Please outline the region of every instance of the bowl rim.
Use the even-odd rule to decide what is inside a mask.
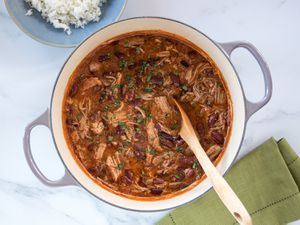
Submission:
[[[230,64],[237,78],[239,86],[240,86],[244,104],[243,105],[244,110],[245,114],[241,139],[232,161],[229,166],[225,171],[222,176],[225,176],[234,164],[239,153],[244,139],[247,122],[246,98],[243,86],[236,70],[229,56],[223,48],[215,41],[199,30],[190,25],[180,21],[173,19],[164,17],[156,16],[139,16],[137,17],[133,17],[117,21],[107,25],[99,29],[90,35],[81,42],[72,52],[65,61],[60,70],[54,84],[51,96],[50,103],[49,117],[50,121],[50,127],[51,133],[57,153],[67,171],[70,175],[79,185],[81,187],[94,197],[110,205],[121,209],[128,210],[136,212],[160,212],[168,210],[177,208],[190,203],[194,201],[208,193],[213,187],[208,188],[206,191],[194,198],[186,202],[181,203],[176,206],[174,206],[162,209],[145,210],[141,209],[135,209],[122,206],[112,202],[110,202],[98,196],[81,184],[78,180],[72,173],[67,166],[62,157],[58,149],[58,146],[55,139],[54,132],[52,124],[53,124],[52,117],[52,106],[55,92],[59,78],[65,66],[76,51],[89,39],[93,36],[100,31],[113,24],[121,23],[121,22],[139,19],[156,19],[165,20],[181,24],[190,28],[194,30],[205,37],[215,45],[226,58]]]
[[[54,47],[65,48],[75,48],[78,46],[79,46],[91,36],[101,29],[109,25],[118,21],[123,13],[127,5],[128,1],[129,0],[123,0],[125,1],[118,15],[114,20],[114,22],[110,23],[109,24],[104,26],[96,31],[92,33],[87,37],[85,38],[80,42],[76,44],[59,44],[54,42],[46,41],[40,38],[39,38],[32,34],[23,26],[22,25],[12,12],[9,6],[8,5],[8,0],[4,0],[4,3],[7,11],[10,17],[21,31],[34,40],[40,43],[44,44],[48,46]]]

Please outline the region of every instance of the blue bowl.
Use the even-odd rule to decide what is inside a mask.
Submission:
[[[108,0],[101,8],[102,13],[101,18],[98,22],[92,22],[86,25],[84,29],[71,27],[72,31],[72,35],[68,35],[61,29],[57,29],[43,19],[38,11],[34,10],[32,16],[27,16],[25,15],[30,8],[30,7],[25,1],[21,0],[5,0],[5,4],[9,14],[14,21],[21,30],[34,39],[45,44],[58,47],[75,47],[90,35],[101,28],[113,22],[118,20],[122,13],[128,0]]]

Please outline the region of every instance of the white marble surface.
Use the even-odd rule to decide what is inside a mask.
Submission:
[[[74,187],[60,188],[48,188],[43,185],[35,178],[25,161],[22,146],[22,139],[25,126],[43,112],[49,105],[51,91],[59,70],[72,49],[61,49],[49,47],[36,42],[19,30],[7,14],[3,1],[0,5],[0,221],[1,225],[78,224],[89,225],[128,224],[153,224],[166,212],[158,213],[137,213],[119,209],[108,205],[96,199],[82,189]],[[300,152],[299,128],[300,124],[300,87],[299,65],[300,59],[300,0],[260,0],[245,1],[229,0],[225,1],[217,0],[208,1],[200,0],[189,0],[185,1],[173,0],[129,0],[122,18],[147,15],[169,17],[185,22],[199,29],[217,41],[247,40],[253,43],[263,54],[271,69],[274,83],[274,92],[271,102],[251,118],[247,126],[246,136],[241,152],[241,156],[271,136],[278,138],[286,137],[292,146]],[[57,156],[48,130],[43,127],[38,127],[32,133],[32,145],[38,162],[49,177],[54,179],[60,177],[63,171],[63,167]],[[250,99],[257,100],[263,95],[262,77],[257,65],[246,51],[239,50],[233,55],[233,60],[244,84],[247,95]]]

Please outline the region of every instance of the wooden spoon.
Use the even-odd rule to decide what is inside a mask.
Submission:
[[[182,117],[182,121],[181,128],[179,133],[183,140],[188,144],[190,148],[194,153],[205,173],[208,178],[211,182],[213,187],[221,200],[233,216],[240,224],[245,225],[252,225],[252,221],[250,216],[243,204],[228,184],[218,171],[211,161],[202,147],[198,139],[191,123],[187,115],[178,102],[174,98],[174,101],[178,108],[180,112]]]

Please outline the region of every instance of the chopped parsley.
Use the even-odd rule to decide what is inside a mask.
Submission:
[[[140,48],[136,47],[135,50],[136,53],[138,54],[142,53],[141,52]]]
[[[141,133],[141,129],[137,127],[136,129],[135,127],[135,130],[137,133]]]
[[[143,61],[142,64],[139,74],[142,75],[143,74],[145,70],[149,65],[147,62],[148,61]]]
[[[116,99],[118,100],[115,100],[114,105],[115,108],[119,108],[121,104],[121,100],[120,99]]]
[[[186,85],[182,85],[181,88],[182,90],[187,91],[188,91],[188,87]]]
[[[82,116],[82,115],[79,111],[76,116],[77,120],[80,121],[80,120]]]
[[[126,129],[126,124],[127,123],[120,121],[118,122],[118,126],[122,129]]]
[[[149,147],[148,152],[150,155],[155,155],[156,154],[156,150],[152,148],[150,148]]]
[[[125,69],[127,66],[127,61],[126,61],[122,59],[121,58],[118,62],[119,66],[121,70]]]
[[[107,139],[110,143],[111,142],[113,141],[113,136],[108,136]]]
[[[154,72],[152,69],[147,76],[146,81],[149,82],[150,82],[151,79],[154,74]]]
[[[199,166],[199,162],[196,160],[194,160],[192,167],[194,169],[198,168]]]
[[[177,147],[176,150],[178,153],[182,153],[184,151],[183,147]]]
[[[152,118],[152,114],[150,112],[147,116],[147,117],[150,121]]]
[[[151,87],[148,86],[144,88],[144,92],[147,93],[152,93],[152,91],[153,91]]]
[[[171,130],[175,130],[181,127],[180,126],[180,125],[176,123],[175,124],[171,124],[170,127]]]
[[[122,163],[118,163],[120,164],[117,164],[118,169],[121,170],[124,168],[124,164]]]
[[[129,42],[125,42],[124,45],[124,47],[129,47]]]

